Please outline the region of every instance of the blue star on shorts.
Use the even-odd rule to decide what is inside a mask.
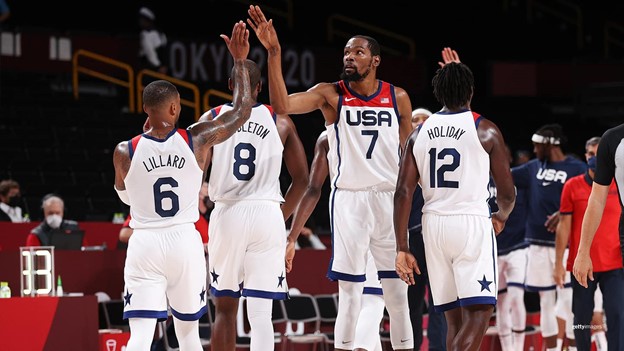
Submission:
[[[490,284],[494,281],[488,281],[485,276],[484,274],[482,280],[478,281],[480,283],[481,287],[481,291],[487,290],[487,291],[491,292],[490,287],[489,288]]]

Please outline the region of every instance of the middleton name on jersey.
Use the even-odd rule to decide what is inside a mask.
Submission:
[[[465,133],[465,130],[451,126],[437,126],[430,129],[426,131],[428,135],[430,140],[435,138],[442,137],[446,137],[453,138],[459,140],[461,136]]]
[[[244,132],[254,134],[258,136],[262,139],[263,139],[270,133],[270,129],[266,128],[264,125],[255,122],[249,121],[239,128],[237,132]]]
[[[162,155],[152,156],[148,157],[147,161],[142,161],[143,164],[148,173],[155,169],[163,167],[172,167],[180,169],[184,168],[185,162],[185,158],[178,155],[172,154],[167,155]]]

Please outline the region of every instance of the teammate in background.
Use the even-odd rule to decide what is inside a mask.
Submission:
[[[524,285],[526,274],[527,253],[529,244],[525,239],[526,211],[527,202],[525,189],[516,189],[516,201],[503,230],[496,238],[497,244],[497,262],[499,271],[498,278],[498,293],[496,311],[496,325],[502,351],[524,351],[526,321],[526,307],[524,301]],[[492,211],[496,211],[498,207],[495,200],[496,188],[491,180],[490,185],[490,193],[492,197],[489,202]],[[506,146],[510,164],[513,162],[510,149]]]
[[[295,251],[295,246],[289,243],[296,243],[305,223],[311,215],[320,198],[324,182],[329,174],[331,180],[335,177],[330,172],[330,164],[336,160],[330,160],[329,147],[326,130],[319,135],[315,146],[309,181],[307,188],[296,211],[293,215],[293,220],[290,233],[287,240],[289,244],[286,255],[287,272],[291,272]],[[381,344],[379,328],[384,312],[383,290],[377,274],[374,260],[369,253],[366,270],[366,280],[363,287],[361,311],[355,324],[354,350],[359,348],[372,351],[380,350]]]
[[[560,125],[556,124],[546,124],[538,129],[532,136],[535,158],[523,164],[512,169],[512,174],[517,191],[526,190],[528,199],[527,210],[526,231],[525,236],[529,244],[527,256],[526,289],[530,291],[538,291],[540,298],[540,326],[542,335],[547,351],[560,350],[557,338],[558,330],[557,317],[565,314],[566,324],[566,335],[571,343],[574,338],[571,308],[572,293],[569,274],[566,280],[566,288],[556,290],[556,285],[552,275],[555,259],[555,234],[549,229],[550,221],[559,210],[561,195],[564,184],[571,177],[585,173],[587,165],[583,162],[573,157],[566,156],[562,150],[566,142],[566,138]]]
[[[237,313],[241,296],[246,297],[252,351],[273,350],[275,346],[273,324],[271,319],[273,300],[286,299],[288,290],[284,257],[286,248],[285,235],[285,222],[292,214],[304,193],[308,180],[308,166],[305,151],[294,124],[288,115],[275,113],[270,105],[260,104],[257,99],[262,87],[260,70],[255,62],[247,60],[245,64],[251,80],[253,107],[250,119],[231,138],[212,148],[212,162],[209,180],[209,197],[215,204],[210,220],[209,262],[211,282],[211,295],[215,298],[216,316],[211,345],[216,350],[235,350]],[[206,112],[198,121],[214,120],[218,121],[232,108],[231,104],[225,104]],[[292,182],[285,195],[281,194],[280,175],[284,161]],[[229,85],[232,90],[234,81],[230,81]]]
[[[333,244],[333,255],[327,276],[339,282],[339,308],[334,330],[335,350],[352,350],[354,346],[356,321],[361,310],[363,285],[365,281],[368,253],[372,253],[383,287],[385,304],[390,318],[390,331],[393,349],[413,349],[413,339],[407,299],[407,286],[400,281],[394,269],[394,259],[396,255],[396,243],[393,235],[391,209],[398,171],[399,151],[411,130],[411,103],[406,90],[377,79],[376,74],[381,61],[380,46],[374,38],[358,34],[347,41],[344,50],[341,80],[333,83],[319,83],[306,91],[288,95],[282,73],[280,44],[271,20],[267,21],[259,7],[251,5],[248,11],[250,18],[248,22],[268,52],[269,92],[273,107],[277,113],[303,114],[318,110],[323,113],[328,138],[331,167],[335,176],[331,181],[334,191],[330,194]]]
[[[132,238],[129,242],[124,270],[125,292],[124,318],[129,320],[131,334],[127,351],[150,350],[157,319],[167,318],[169,303],[180,348],[184,350],[201,350],[197,321],[206,311],[206,265],[200,237],[193,224],[198,218],[198,194],[203,180],[208,154],[212,146],[225,140],[236,132],[250,116],[253,102],[245,59],[249,52],[248,31],[242,21],[233,26],[231,38],[221,34],[233,58],[236,80],[233,103],[234,108],[217,120],[198,122],[184,130],[175,128],[181,112],[180,96],[175,86],[165,80],[157,80],[147,85],[143,91],[144,111],[148,114],[150,130],[116,146],[113,157],[115,172],[115,188],[121,200],[130,206]]]
[[[443,312],[438,312],[434,309],[426,262],[422,232],[422,208],[424,204],[424,200],[421,187],[417,185],[413,198],[408,225],[409,235],[409,245],[410,251],[415,258],[421,271],[420,275],[415,281],[415,285],[408,285],[408,295],[410,311],[410,317],[412,325],[414,338],[414,345],[416,350],[420,350],[423,340],[423,312],[425,300],[425,290],[429,289],[428,298],[428,320],[427,329],[428,349],[431,351],[446,351],[446,339],[447,327]],[[417,108],[412,113],[412,123],[413,129],[418,129],[432,113],[428,110],[423,108]],[[458,56],[456,62],[460,62]]]
[[[596,167],[591,191],[582,224],[578,250],[573,267],[574,278],[581,287],[589,288],[586,294],[593,290],[598,282],[603,283],[608,279],[604,273],[594,272],[594,266],[598,265],[597,259],[593,257],[594,247],[608,245],[600,241],[593,242],[605,213],[605,209],[609,196],[613,191],[611,182],[615,181],[621,209],[624,204],[624,124],[609,129],[602,135],[596,155]],[[619,288],[607,289],[602,289],[604,309],[607,321],[607,337],[609,350],[620,350],[624,348],[624,333],[622,291],[624,283],[624,270],[620,268],[611,273],[614,285],[619,284]],[[624,215],[620,214],[619,233],[620,255],[624,256]]]
[[[462,63],[451,62],[439,69],[433,79],[433,91],[436,98],[444,107],[410,135],[401,161],[394,202],[394,227],[397,245],[396,272],[408,284],[415,284],[414,272],[421,274],[418,265],[408,246],[407,227],[414,191],[420,184],[424,198],[422,231],[433,299],[436,310],[445,312],[447,324],[447,349],[453,351],[479,350],[495,305],[497,293],[496,234],[501,232],[514,205],[515,195],[503,136],[496,125],[469,109],[474,90],[474,79],[471,70]],[[496,186],[499,210],[490,214],[488,185],[491,173]]]

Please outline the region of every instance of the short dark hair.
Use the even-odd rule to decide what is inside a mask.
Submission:
[[[19,189],[20,187],[19,183],[17,181],[10,179],[6,179],[8,180],[2,180],[0,183],[0,195],[4,196],[8,195],[10,190],[15,188]]]
[[[434,95],[440,104],[450,109],[456,109],[469,103],[474,89],[474,77],[472,72],[468,66],[462,63],[451,62],[438,69],[432,81],[433,91]]]
[[[363,35],[356,35],[352,37],[355,38],[360,38],[365,40],[369,43],[368,44],[367,48],[371,51],[371,55],[374,56],[381,56],[381,51],[380,46],[377,40],[369,36]]]
[[[165,80],[157,80],[148,84],[145,88],[143,92],[143,103],[148,107],[157,107],[162,104],[169,101],[174,98],[178,96],[178,91],[176,87],[171,83]]]
[[[257,63],[252,60],[248,59],[247,58],[245,62],[245,66],[247,69],[249,74],[250,82],[251,87],[254,88],[260,83],[261,79],[261,73]],[[233,82],[234,80],[234,68],[232,68],[230,76]]]

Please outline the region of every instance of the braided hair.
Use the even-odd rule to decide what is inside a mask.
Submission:
[[[434,95],[439,103],[451,110],[458,109],[469,104],[473,93],[474,85],[474,79],[472,71],[464,63],[459,63],[451,62],[438,69],[432,81],[433,91]]]

